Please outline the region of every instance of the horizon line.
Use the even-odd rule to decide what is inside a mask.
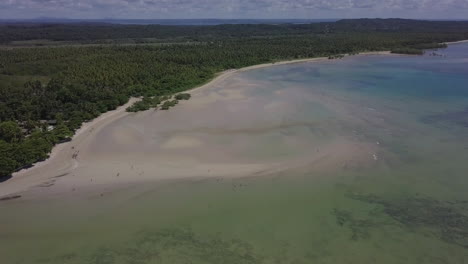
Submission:
[[[34,17],[32,18],[0,18],[0,20],[332,20],[355,19],[397,19],[420,20],[468,20],[467,18],[416,18],[394,17],[364,17],[342,18],[334,17],[326,18],[212,18],[214,17],[206,18],[111,18],[107,17],[99,18],[75,18],[53,17]]]

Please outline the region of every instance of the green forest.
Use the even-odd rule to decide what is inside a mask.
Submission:
[[[390,50],[397,53],[422,54],[424,49],[443,48],[442,42],[468,39],[468,22],[363,19],[314,24],[187,26],[80,24],[0,24],[0,181],[9,177],[15,171],[47,158],[53,146],[69,139],[82,123],[126,103],[130,97],[143,97],[143,100],[130,107],[127,111],[140,111],[161,105],[159,109],[169,109],[180,101],[189,99],[191,95],[180,93],[210,81],[219,72],[264,63],[293,59],[320,57],[334,57],[341,54],[354,54],[359,52]]]

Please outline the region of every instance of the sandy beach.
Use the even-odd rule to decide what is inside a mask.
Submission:
[[[459,41],[450,42],[446,42],[444,43],[448,45],[453,44],[464,43],[468,43],[468,40],[461,40]]]
[[[378,146],[364,142],[357,142],[340,135],[330,139],[319,139],[314,142],[303,141],[290,137],[283,139],[281,148],[298,149],[284,156],[270,157],[268,153],[258,153],[258,146],[252,149],[252,143],[265,141],[263,147],[268,148],[278,135],[278,129],[291,128],[303,133],[300,129],[313,125],[306,122],[286,122],[267,115],[272,111],[295,112],[294,106],[281,101],[264,102],[260,99],[253,99],[248,95],[252,89],[257,89],[258,84],[247,83],[238,77],[240,73],[267,67],[290,64],[328,61],[328,58],[310,58],[257,65],[221,73],[208,83],[191,90],[192,99],[179,105],[169,111],[159,111],[151,110],[139,113],[128,113],[124,110],[138,99],[133,98],[125,105],[104,114],[92,121],[84,124],[76,133],[71,141],[56,146],[47,160],[39,163],[31,168],[15,173],[12,179],[0,184],[0,198],[19,194],[30,197],[37,195],[58,195],[84,193],[88,190],[102,190],[141,182],[150,181],[213,177],[236,177],[257,176],[293,168],[308,167],[325,170],[353,166],[367,166],[377,161]],[[340,107],[341,101],[315,93],[310,100],[327,101],[345,115],[350,110]],[[282,91],[281,98],[291,98],[292,102],[302,96]],[[388,55],[390,52],[367,52],[357,56],[374,55]]]
[[[316,58],[312,58],[292,60],[280,61],[278,62],[261,64],[250,66],[239,69],[233,69],[227,70],[218,74],[215,78],[206,84],[187,91],[191,92],[211,87],[237,73],[242,72],[274,66],[291,64],[302,63],[308,63],[328,61],[328,57],[318,57]],[[363,52],[358,54],[358,56],[375,55],[389,55],[393,54],[389,51],[379,51],[375,52]]]
[[[7,196],[11,194],[26,190],[31,187],[43,184],[53,177],[65,174],[72,170],[78,166],[77,160],[71,157],[78,152],[75,150],[75,146],[78,145],[90,136],[96,128],[98,128],[128,113],[124,110],[139,99],[131,98],[126,104],[119,107],[115,110],[105,113],[93,120],[89,122],[84,123],[81,128],[76,131],[72,139],[72,141],[56,145],[53,149],[48,159],[44,161],[36,163],[32,168],[22,170],[14,174],[12,179],[0,185],[0,196]]]

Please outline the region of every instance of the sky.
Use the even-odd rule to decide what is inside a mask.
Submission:
[[[390,17],[436,19],[468,19],[468,0],[0,0],[0,19],[22,19],[44,17],[94,19],[107,18],[144,19],[223,18],[227,19],[236,18],[263,19],[274,18],[305,18],[312,19],[335,18],[381,17],[386,18]]]

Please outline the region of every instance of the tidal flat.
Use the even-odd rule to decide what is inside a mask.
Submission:
[[[276,66],[237,73],[210,87],[193,91],[192,99],[167,112],[153,110],[120,116],[94,130],[72,150],[77,153],[76,162],[50,176],[49,180],[20,193],[21,197],[0,201],[0,261],[6,263],[277,263],[465,263],[468,259],[468,128],[465,124],[468,99],[468,43],[458,43],[436,52],[442,56],[405,56],[373,55],[348,57],[344,59]]]

